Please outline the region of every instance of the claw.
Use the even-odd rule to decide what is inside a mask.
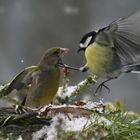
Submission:
[[[105,83],[113,79],[108,79],[106,80],[100,84],[97,88],[95,92],[96,94],[99,90],[99,93],[101,93],[103,86],[108,92],[109,94],[110,92],[110,88],[109,87],[105,85]]]

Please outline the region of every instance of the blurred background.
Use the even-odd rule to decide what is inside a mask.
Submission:
[[[140,9],[140,0],[82,0],[27,0],[0,0],[0,84],[8,82],[21,70],[30,65],[37,64],[46,49],[52,47],[58,46],[70,48],[70,52],[64,57],[64,62],[69,65],[79,67],[85,64],[84,53],[77,54],[76,52],[79,44],[79,41],[84,34],[88,32],[93,30],[97,30],[107,25],[111,22],[121,17],[124,17]],[[112,81],[106,84],[110,87],[111,92],[109,94],[105,90],[100,97],[104,101],[108,101],[121,100],[124,104],[127,109],[140,112],[140,100],[140,75],[136,74],[125,74],[118,79]],[[72,71],[70,79],[70,85],[74,85],[85,79],[88,73],[83,73]],[[88,92],[86,99],[93,97],[95,86],[93,86]]]

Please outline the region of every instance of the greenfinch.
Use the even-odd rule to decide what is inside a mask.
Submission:
[[[61,67],[63,66],[62,59],[63,55],[68,52],[68,48],[63,48],[55,47],[47,50],[41,60],[38,65],[28,67],[21,72],[13,79],[5,92],[5,96],[11,97],[11,98],[15,100],[21,104],[23,104],[26,106],[33,108],[45,105],[50,104],[54,98],[57,92],[59,86],[60,78],[60,65]]]

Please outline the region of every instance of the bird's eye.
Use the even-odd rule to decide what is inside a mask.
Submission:
[[[54,50],[54,54],[58,54],[59,52],[59,50],[56,50],[55,52]]]

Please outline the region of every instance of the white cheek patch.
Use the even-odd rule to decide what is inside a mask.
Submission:
[[[82,43],[80,43],[80,48],[85,48],[85,45]]]
[[[92,38],[92,36],[89,36],[85,42],[86,43],[84,43],[86,47],[87,47],[90,42]]]
[[[90,36],[86,39],[85,43],[81,44],[83,43],[80,43],[80,47],[82,48],[86,48],[89,44],[92,38],[92,36]]]

